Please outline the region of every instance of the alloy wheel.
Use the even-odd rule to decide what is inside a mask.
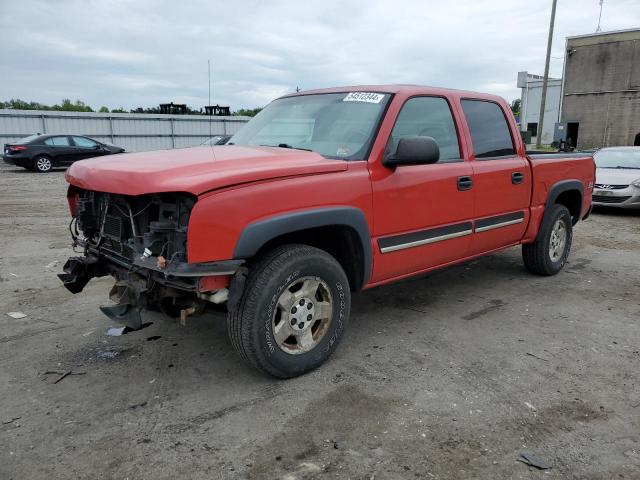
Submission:
[[[283,291],[277,301],[277,306],[272,317],[272,330],[275,341],[279,348],[285,352],[294,355],[308,352],[317,346],[325,335],[332,320],[333,301],[329,287],[323,280],[317,277],[302,277],[291,282]]]

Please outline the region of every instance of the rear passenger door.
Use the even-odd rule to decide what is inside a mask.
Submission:
[[[461,104],[467,123],[472,143],[473,186],[475,193],[474,226],[474,234],[471,247],[471,254],[479,254],[519,242],[523,236],[528,222],[531,191],[531,173],[528,159],[518,155],[504,111],[499,104],[491,101],[471,99],[462,99]]]
[[[67,136],[53,136],[44,140],[45,145],[47,146],[46,150],[47,154],[51,156],[54,162],[54,165],[68,165],[72,160],[74,151],[69,137]]]

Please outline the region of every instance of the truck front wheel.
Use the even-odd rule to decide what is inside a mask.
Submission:
[[[563,267],[569,255],[572,241],[572,219],[569,211],[564,205],[554,204],[543,220],[537,238],[532,244],[523,244],[522,249],[524,264],[529,271],[536,274],[549,276],[558,273]]]
[[[235,350],[250,364],[266,373],[279,378],[291,378],[305,373],[321,365],[335,350],[344,332],[350,313],[350,292],[347,277],[337,260],[323,250],[303,245],[285,245],[265,254],[250,270],[243,295],[236,310],[230,312],[228,318],[228,332]]]

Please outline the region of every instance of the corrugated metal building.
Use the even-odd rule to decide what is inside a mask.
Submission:
[[[640,144],[640,29],[633,29],[570,37],[566,41],[563,93],[561,111],[561,125],[579,148],[593,148],[609,146]]]
[[[122,146],[128,151],[140,151],[179,148],[198,145],[212,136],[226,134],[234,134],[248,121],[249,117],[232,116],[178,115],[114,113],[39,111],[0,109],[0,144],[9,143],[34,133],[51,134],[72,134],[87,135],[97,140]]]

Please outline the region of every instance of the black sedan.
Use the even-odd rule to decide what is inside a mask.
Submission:
[[[32,135],[10,144],[5,145],[3,158],[5,163],[44,173],[49,172],[53,167],[67,166],[78,160],[92,157],[125,152],[124,148],[100,142],[85,136],[71,135]]]

